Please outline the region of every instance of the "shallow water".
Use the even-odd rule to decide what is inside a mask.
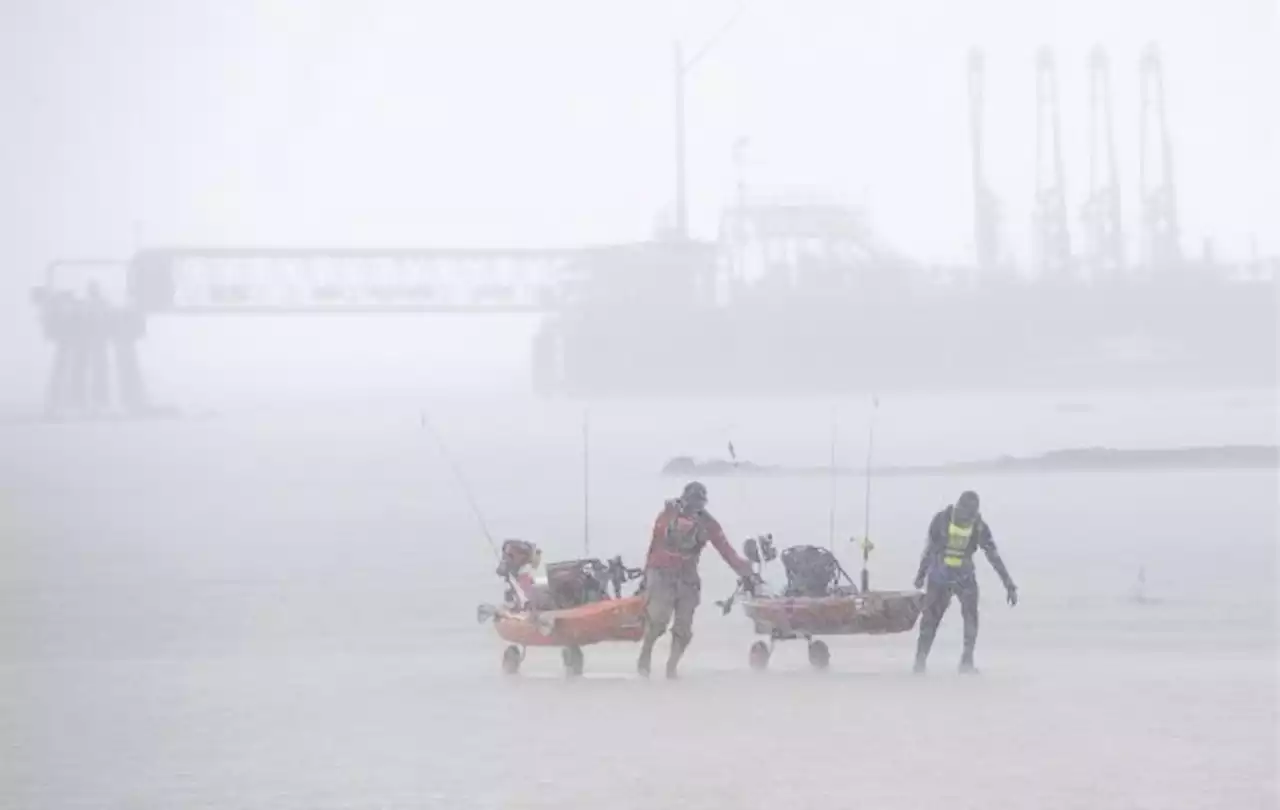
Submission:
[[[1272,807],[1277,805],[1277,475],[1274,471],[906,478],[874,481],[872,583],[888,588],[909,585],[928,518],[965,486],[976,488],[1023,598],[1011,611],[984,561],[979,678],[957,676],[959,610],[945,619],[927,678],[908,675],[915,636],[831,639],[832,671],[810,672],[801,643],[780,643],[767,674],[747,670],[750,623],[708,604],[732,588],[731,574],[710,552],[704,561],[705,601],[680,683],[630,678],[635,647],[609,644],[587,650],[587,678],[566,682],[554,650],[532,650],[518,678],[499,674],[500,640],[473,619],[476,604],[501,598],[490,552],[458,482],[419,418],[419,401],[228,412],[202,423],[0,429],[3,559],[0,565],[0,805],[17,808],[197,808],[774,807],[778,806],[1160,808]],[[1091,398],[1089,410],[1058,407],[1070,398],[883,399],[877,421],[877,457],[892,462],[928,462],[1085,445],[1148,446],[1275,441],[1274,397]],[[672,454],[720,455],[731,438],[741,456],[764,462],[824,463],[830,451],[831,404],[777,401],[744,408],[723,403],[610,403],[591,408],[591,552],[639,560],[654,513],[682,482],[656,476]],[[550,558],[580,553],[584,534],[580,406],[434,397],[429,415],[465,474],[494,537],[521,536],[541,542]],[[782,544],[828,541],[832,497],[827,480],[710,480],[712,508],[736,539],[771,530]],[[858,563],[847,537],[863,532],[862,479],[837,482],[835,546],[852,572]],[[857,464],[865,450],[866,402],[837,409],[840,462]],[[1139,568],[1146,568],[1147,605],[1130,600]]]

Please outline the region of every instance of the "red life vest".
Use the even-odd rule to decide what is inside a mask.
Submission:
[[[696,557],[705,545],[707,541],[702,520],[698,515],[691,516],[678,514],[668,522],[663,541],[664,548],[669,551],[685,557]]]

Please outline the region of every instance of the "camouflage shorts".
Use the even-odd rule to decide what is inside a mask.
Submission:
[[[647,633],[653,638],[665,632],[670,623],[673,637],[687,641],[691,638],[694,613],[700,602],[701,584],[696,572],[661,569],[648,569],[645,580]]]

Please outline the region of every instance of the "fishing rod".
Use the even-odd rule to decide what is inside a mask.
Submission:
[[[733,496],[739,510],[742,510],[747,502],[747,496],[744,490],[746,483],[742,475],[742,471],[733,440],[733,435],[736,427],[731,423],[728,428],[727,447],[732,466],[734,483],[733,488]]]
[[[867,451],[864,469],[865,486],[864,499],[864,533],[862,541],[862,553],[861,590],[865,593],[869,588],[869,581],[868,562],[870,552],[874,547],[870,539],[872,464],[875,424],[879,403],[878,396],[873,394],[872,403],[868,432]]]
[[[836,514],[837,484],[837,412],[836,407],[833,403],[831,410],[830,436],[829,483],[830,487],[829,510],[829,549],[834,553]]]
[[[590,559],[590,509],[589,486],[589,465],[590,451],[589,434],[590,414],[589,409],[584,408],[582,424],[583,467],[582,471],[583,481],[583,522],[584,558]]]
[[[871,413],[869,423],[867,450],[865,465],[864,522],[864,537],[869,537],[870,529],[870,518],[872,471],[872,461],[874,441],[875,422],[879,404],[878,396],[873,395]]]
[[[476,520],[495,558],[501,560],[501,553],[490,532],[469,486],[458,465],[450,453],[443,439],[435,429],[424,410],[421,414],[421,425],[432,437],[436,443],[441,454],[449,465],[470,506]]]
[[[745,503],[746,499],[743,493],[744,481],[742,480],[740,464],[733,441],[734,425],[730,423],[727,433],[727,447],[733,470],[735,500],[741,505]],[[723,615],[728,615],[743,587],[740,579],[734,590],[727,599],[715,601],[715,605],[721,608]]]

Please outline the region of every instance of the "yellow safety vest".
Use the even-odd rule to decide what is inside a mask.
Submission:
[[[959,526],[953,523],[949,523],[948,530],[948,537],[943,556],[944,565],[953,568],[960,567],[964,564],[972,533],[976,522],[967,528]]]

